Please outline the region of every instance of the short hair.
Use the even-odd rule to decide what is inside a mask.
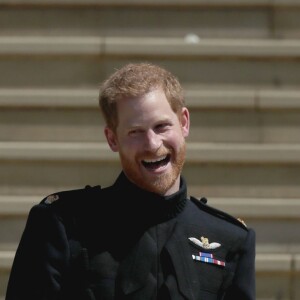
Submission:
[[[183,94],[183,89],[176,76],[174,76],[171,72],[160,66],[151,63],[144,62],[140,63],[130,63],[117,70],[102,83],[99,94],[99,104],[107,126],[115,131],[118,125],[117,102],[123,99],[131,97],[138,97],[146,94],[158,88],[162,88],[173,111],[178,114],[185,105],[185,102]]]

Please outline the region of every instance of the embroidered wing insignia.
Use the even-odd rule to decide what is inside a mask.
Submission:
[[[189,240],[196,245],[199,246],[204,249],[215,249],[221,246],[221,244],[216,242],[209,243],[209,242],[208,238],[201,236],[200,240],[194,237],[190,237]]]

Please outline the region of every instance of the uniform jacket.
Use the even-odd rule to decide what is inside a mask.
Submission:
[[[217,210],[194,198],[188,198],[185,180],[181,177],[180,191],[170,196],[160,196],[143,190],[132,184],[122,172],[113,185],[102,189],[98,186],[63,192],[51,195],[32,207],[13,263],[5,300],[124,300],[222,300],[255,300],[255,232],[224,212]]]

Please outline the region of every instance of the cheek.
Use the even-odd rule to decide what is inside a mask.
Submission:
[[[132,139],[124,139],[120,141],[119,147],[120,151],[122,151],[126,157],[129,153],[132,154],[140,151],[141,143],[136,140]]]
[[[146,139],[145,135],[142,133],[137,133],[139,134],[135,134],[124,136],[122,140],[122,145],[123,143],[124,147],[133,148],[139,149],[142,148],[145,143]]]
[[[167,139],[169,143],[172,147],[176,149],[180,149],[182,144],[185,140],[183,134],[179,131],[177,132],[173,132],[173,133],[169,135]]]

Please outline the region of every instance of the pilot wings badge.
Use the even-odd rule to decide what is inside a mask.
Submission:
[[[199,246],[204,249],[215,249],[221,246],[221,244],[216,242],[209,243],[209,242],[208,238],[201,236],[200,240],[196,238],[192,237],[189,238],[190,241],[196,245]]]

